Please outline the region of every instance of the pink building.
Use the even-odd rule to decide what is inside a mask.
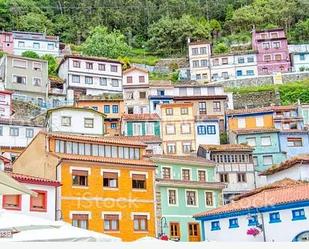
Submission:
[[[0,118],[10,118],[10,117],[12,113],[12,93],[13,92],[9,91],[0,90]]]
[[[252,33],[252,48],[257,51],[257,59],[258,75],[265,75],[274,73],[279,72],[287,72],[290,70],[291,66],[289,55],[287,39],[285,35],[284,29],[280,28],[275,29],[256,31],[254,30]]]
[[[12,32],[8,32],[2,31],[4,32],[0,32],[0,51],[7,52],[5,53],[13,54],[13,46],[14,48],[13,40],[13,36]]]

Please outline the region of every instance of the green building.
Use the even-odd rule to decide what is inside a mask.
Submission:
[[[123,135],[128,136],[143,136],[147,135],[156,136],[160,137],[160,117],[156,114],[124,114],[122,118]]]
[[[191,215],[218,207],[221,203],[221,198],[222,190],[225,186],[223,183],[215,182],[215,165],[212,161],[196,156],[173,156],[161,155],[152,157],[152,159],[157,166],[156,177],[157,177],[156,188],[157,207],[156,207],[158,234],[166,234],[171,240],[190,241],[200,241],[203,231],[200,231],[200,223],[193,219]]]

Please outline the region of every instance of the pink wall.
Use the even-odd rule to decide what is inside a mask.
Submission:
[[[13,37],[11,32],[1,32],[0,35],[0,50],[1,50],[7,53],[12,54],[13,54]]]

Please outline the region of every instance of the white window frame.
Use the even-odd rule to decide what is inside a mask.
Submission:
[[[268,146],[271,146],[272,142],[271,140],[271,136],[262,136],[261,139],[261,146],[266,146],[264,147]],[[268,143],[263,143],[263,139],[270,139],[266,141],[268,141]]]
[[[251,147],[256,147],[256,137],[247,137],[246,140],[248,145],[253,146]],[[251,145],[249,141],[251,140],[252,142],[254,139],[254,146],[252,143]]]
[[[238,125],[238,129],[246,128],[246,118],[242,117],[240,117],[237,119]]]
[[[199,206],[198,190],[192,189],[185,189],[185,201],[186,207],[193,207],[198,208]],[[191,191],[189,192],[195,192],[195,199],[196,205],[188,205],[187,202],[187,192]]]
[[[210,190],[205,190],[204,193],[205,206],[206,208],[211,207],[215,207],[216,206],[215,203],[215,192]],[[213,205],[211,206],[207,205],[206,196],[206,192],[211,192],[212,194]]]
[[[136,136],[141,136],[142,134],[142,124],[140,123],[134,123],[132,124],[133,128],[133,135]],[[137,126],[138,128],[137,130],[136,128]],[[138,133],[137,132],[138,129]]]
[[[178,207],[179,205],[178,189],[176,188],[167,188],[167,202],[168,206],[174,207]],[[175,190],[176,202],[176,204],[170,204],[169,201],[169,190]]]
[[[264,127],[264,116],[257,116],[256,119],[256,126],[259,127]]]

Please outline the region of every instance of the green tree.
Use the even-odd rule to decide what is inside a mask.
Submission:
[[[31,12],[27,14],[22,16],[21,16],[17,19],[17,23],[16,25],[18,30],[23,30],[35,32],[46,32],[50,34],[54,34],[53,28],[53,24],[45,15],[37,13],[33,13]]]
[[[102,26],[98,26],[93,29],[88,37],[81,47],[82,54],[93,56],[100,56],[114,58],[123,57],[128,54],[130,48],[126,42],[124,35],[119,32],[120,31],[115,30],[111,32],[108,31],[107,27]]]
[[[51,76],[56,76],[57,74],[56,70],[57,70],[58,65],[56,59],[52,55],[46,54],[41,57],[41,59],[49,61],[48,62],[48,75]]]
[[[229,52],[229,50],[228,46],[224,43],[219,43],[214,46],[214,50],[213,50],[215,54],[220,54]]]
[[[295,41],[299,43],[307,43],[309,40],[309,17],[308,19],[300,21],[296,24],[294,29],[291,33],[294,40]]]
[[[40,57],[36,52],[32,51],[26,51],[22,53],[22,56],[25,57],[30,58],[39,59]]]

